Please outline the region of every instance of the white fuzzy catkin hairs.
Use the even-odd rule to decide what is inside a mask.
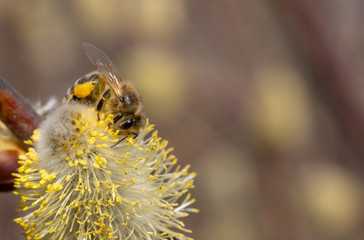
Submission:
[[[19,189],[13,193],[21,195],[21,209],[26,212],[24,216],[14,220],[23,227],[28,239],[127,239],[135,240],[150,239],[166,239],[174,237],[178,239],[190,239],[181,232],[190,232],[179,219],[197,210],[189,207],[194,201],[187,192],[194,187],[193,180],[195,173],[188,173],[189,165],[183,168],[177,164],[177,159],[167,147],[167,141],[161,139],[148,122],[140,131],[138,138],[129,137],[115,147],[110,148],[121,136],[108,126],[114,116],[98,115],[95,109],[85,105],[68,103],[61,106],[49,115],[27,143],[33,145],[25,155],[20,156],[20,162],[15,185]]]

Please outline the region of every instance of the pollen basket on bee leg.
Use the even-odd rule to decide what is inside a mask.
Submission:
[[[90,95],[93,89],[94,89],[94,85],[92,83],[88,82],[81,84],[75,86],[74,91],[74,95],[78,98],[84,98]]]

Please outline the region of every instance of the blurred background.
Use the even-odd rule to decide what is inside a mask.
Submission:
[[[173,146],[181,164],[192,164],[192,170],[198,173],[193,195],[197,200],[195,206],[201,211],[183,220],[193,232],[190,236],[199,240],[304,240],[355,240],[364,239],[364,100],[363,89],[364,61],[363,20],[364,2],[360,0],[216,0],[204,1],[136,0],[20,1],[0,0],[0,74],[32,102],[45,102],[54,95],[59,101],[75,80],[94,69],[80,47],[85,40],[106,51],[124,77],[133,81],[143,97],[146,113],[164,138]],[[10,192],[0,193],[0,240],[24,239],[20,227],[12,221],[19,201]]]

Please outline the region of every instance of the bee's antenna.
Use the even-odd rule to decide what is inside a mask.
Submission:
[[[124,137],[111,146],[110,148],[113,148],[126,139],[129,135],[128,133],[128,135]],[[133,132],[134,136],[133,139],[137,138],[138,137],[138,133]]]
[[[128,133],[128,135],[124,137],[111,146],[111,148],[113,148],[119,144],[126,139],[129,135]]]

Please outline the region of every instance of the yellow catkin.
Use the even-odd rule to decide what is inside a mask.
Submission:
[[[159,240],[177,237],[182,240],[190,240],[184,233],[191,233],[184,225],[180,218],[188,216],[188,212],[199,212],[190,206],[195,200],[187,192],[194,187],[193,180],[196,174],[188,172],[189,166],[183,167],[172,167],[177,163],[177,158],[170,154],[171,149],[167,149],[167,142],[162,140],[153,129],[148,120],[146,126],[140,130],[138,138],[129,137],[113,148],[111,139],[124,137],[107,125],[114,116],[97,116],[95,109],[79,106],[69,106],[60,110],[61,117],[70,117],[61,115],[72,113],[71,121],[61,126],[68,129],[68,136],[53,138],[53,132],[59,131],[55,123],[46,121],[33,137],[35,148],[29,148],[28,152],[20,157],[20,165],[15,181],[15,186],[20,189],[13,193],[21,196],[21,211],[26,211],[25,216],[13,220],[22,226],[28,239],[92,239],[136,239],[136,236],[147,236],[139,239],[150,239]],[[47,151],[39,151],[43,145],[37,144],[43,140],[47,143],[55,145]],[[79,91],[87,96],[87,89],[84,85]],[[44,133],[44,128],[48,126],[51,131]],[[129,227],[136,224],[138,228],[133,229]],[[69,137],[73,132],[76,137]],[[47,155],[49,151],[53,151],[51,155]]]

